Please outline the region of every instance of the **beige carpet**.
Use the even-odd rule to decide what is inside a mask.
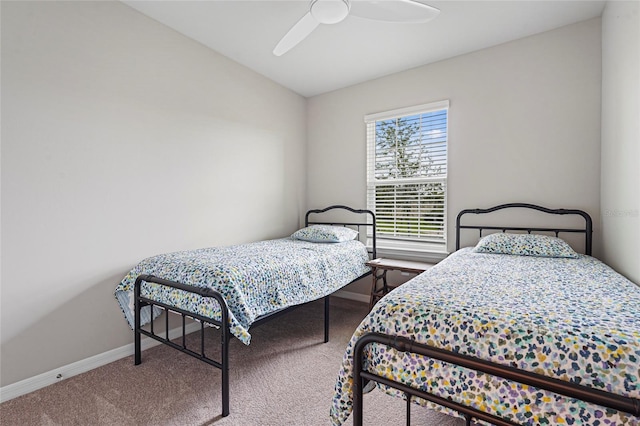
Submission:
[[[3,426],[16,425],[301,425],[328,425],[333,388],[345,347],[353,331],[367,312],[366,304],[333,297],[331,301],[331,338],[329,343],[322,344],[322,302],[317,302],[294,311],[252,330],[252,343],[248,347],[233,338],[230,348],[230,370],[231,415],[225,418],[220,417],[220,375],[218,369],[163,345],[144,351],[141,365],[135,367],[131,356],[9,401],[0,405],[0,422]],[[365,395],[365,425],[405,425],[405,402],[376,390]],[[414,405],[412,412],[412,425],[462,425],[462,421]],[[208,340],[219,341],[219,333],[207,329]],[[188,340],[196,343],[198,333],[193,333]]]

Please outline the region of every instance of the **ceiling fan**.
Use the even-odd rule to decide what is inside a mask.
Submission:
[[[283,37],[273,50],[273,55],[280,56],[287,52],[303,40],[321,24],[334,24],[342,21],[350,14],[359,17],[379,21],[398,23],[424,23],[436,17],[440,11],[435,8],[414,0],[311,0],[309,10]]]

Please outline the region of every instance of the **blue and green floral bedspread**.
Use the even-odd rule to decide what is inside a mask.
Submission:
[[[348,417],[352,408],[352,359],[354,343],[366,332],[377,332],[408,337],[422,343],[630,397],[640,399],[640,288],[596,259],[581,255],[576,259],[566,259],[475,253],[463,248],[429,270],[388,294],[376,304],[372,311],[360,324],[347,347],[335,387],[330,419],[334,425],[341,425]],[[364,368],[368,371],[511,420],[517,423],[531,425],[639,425],[640,421],[637,417],[581,402],[498,378],[416,355],[402,352],[372,343],[365,350]],[[420,404],[446,411],[421,399]],[[399,394],[393,390],[380,386],[389,393]]]
[[[133,291],[136,278],[140,275],[146,274],[188,285],[211,288],[221,293],[225,299],[230,315],[230,332],[246,344],[250,343],[249,327],[259,317],[290,306],[301,304],[318,299],[330,294],[371,270],[365,264],[369,259],[366,247],[358,240],[329,244],[313,243],[287,238],[231,246],[208,248],[164,254],[145,259],[133,268],[116,288],[115,295],[131,327],[134,322]],[[217,301],[180,290],[152,283],[142,283],[141,292],[143,296],[220,321],[220,310]],[[141,316],[143,325],[153,319],[148,306]],[[153,318],[162,311],[156,307]]]

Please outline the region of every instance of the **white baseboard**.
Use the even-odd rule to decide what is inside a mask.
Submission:
[[[88,371],[134,354],[134,344],[132,343],[82,360],[81,360],[18,382],[0,388],[0,403],[34,391],[45,387],[60,381]],[[141,348],[143,351],[149,348],[159,345],[161,343],[147,336],[141,340]],[[185,329],[187,334],[191,333],[200,329],[200,323],[194,322],[187,325]],[[182,328],[178,327],[169,331],[169,338],[174,339],[182,335]]]
[[[134,344],[133,343],[81,360],[18,382],[5,386],[0,388],[0,403],[10,400],[17,397],[40,389],[60,381],[91,370],[131,355],[134,353]],[[369,296],[364,294],[340,290],[332,294],[338,297],[357,301],[365,303],[369,303]],[[149,348],[159,345],[160,342],[147,337],[141,340],[141,347],[143,351]],[[186,325],[186,333],[188,334],[198,330],[200,327],[200,323],[194,322]],[[169,335],[169,339],[174,339],[182,335],[182,328],[181,327],[170,330]]]
[[[366,294],[359,293],[346,291],[344,290],[337,290],[333,295],[343,298],[357,301],[365,303],[369,304],[370,300],[370,296]]]

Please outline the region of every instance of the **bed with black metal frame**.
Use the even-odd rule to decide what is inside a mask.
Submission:
[[[631,324],[631,338],[626,334],[626,340],[608,335],[608,342],[620,343],[617,347],[612,346],[609,352],[613,354],[610,359],[594,358],[605,365],[600,365],[592,359],[586,364],[588,368],[594,368],[588,378],[571,377],[571,371],[561,370],[558,365],[558,376],[525,370],[514,358],[511,362],[497,362],[479,351],[474,356],[460,352],[469,350],[464,344],[454,350],[450,348],[444,350],[442,343],[428,344],[390,332],[382,333],[377,331],[357,330],[345,354],[345,363],[340,373],[332,408],[332,419],[334,424],[341,424],[349,415],[351,400],[347,394],[351,393],[353,408],[353,425],[363,425],[363,392],[373,389],[373,384],[382,385],[386,391],[406,399],[406,425],[410,424],[412,402],[416,402],[416,398],[427,402],[422,404],[440,408],[446,412],[463,417],[469,426],[473,420],[498,425],[535,424],[549,424],[528,412],[532,408],[516,398],[526,398],[520,395],[508,403],[514,411],[513,415],[498,415],[499,409],[480,409],[462,398],[460,388],[448,394],[440,391],[452,383],[442,383],[447,373],[435,373],[439,378],[427,380],[440,381],[427,386],[419,374],[412,379],[406,379],[408,373],[396,370],[392,373],[390,366],[380,367],[383,353],[387,358],[392,351],[396,360],[408,356],[410,361],[415,364],[414,356],[421,357],[419,362],[433,362],[437,365],[475,371],[475,378],[483,375],[483,380],[508,381],[514,386],[529,386],[538,390],[538,396],[544,394],[544,401],[552,400],[559,404],[567,398],[573,403],[587,404],[588,409],[582,408],[570,416],[576,424],[604,424],[603,419],[610,415],[620,415],[623,420],[620,424],[640,425],[640,344],[640,316],[630,308],[623,320]],[[599,261],[590,257],[592,250],[592,219],[585,211],[570,209],[551,209],[531,204],[511,203],[484,209],[466,209],[458,214],[456,222],[456,251],[460,250],[460,231],[464,229],[478,230],[482,240],[484,230],[523,233],[553,233],[557,238],[560,233],[584,233],[586,256],[576,255],[603,266]],[[492,226],[486,225],[465,225],[461,223],[463,216],[485,214],[509,208],[531,209],[554,215],[578,215],[584,217],[585,225],[579,228]],[[629,300],[618,301],[618,306],[640,306],[640,292],[635,285],[604,265],[605,272],[623,284],[622,294],[612,285],[612,298],[623,296]],[[627,368],[626,373],[614,377],[615,383],[608,383],[610,376],[598,377],[599,372],[614,367],[617,361],[629,364],[619,368]],[[346,383],[352,378],[352,383],[341,384],[341,375],[347,374],[349,364],[352,369],[352,376],[342,378]],[[377,346],[382,347],[374,359],[368,352]],[[458,380],[457,386],[468,385],[471,381]],[[515,414],[516,409],[525,411],[524,418]],[[476,329],[476,336],[483,337],[484,330]],[[589,345],[578,349],[587,352],[593,348]],[[383,312],[385,303],[384,299],[378,303],[383,305],[378,311]],[[568,336],[579,335],[580,330],[576,329]],[[550,424],[559,424],[565,420],[559,418]],[[398,305],[386,312],[399,311]],[[598,337],[591,336],[592,341],[599,342]],[[374,330],[378,326],[372,325],[368,330]],[[535,405],[535,401],[529,400],[529,405]],[[580,363],[581,359],[575,359],[573,363]],[[405,363],[405,368],[414,368]],[[399,377],[404,374],[404,383]],[[616,392],[608,391],[617,387]],[[533,352],[531,356],[541,356]],[[510,256],[514,258],[527,256]],[[540,333],[549,332],[544,329]]]
[[[229,357],[229,342],[232,336],[229,323],[229,311],[225,298],[220,292],[208,287],[197,287],[151,275],[140,275],[135,279],[134,296],[135,310],[134,341],[136,366],[142,362],[141,336],[146,336],[196,358],[221,370],[221,383],[222,417],[228,416],[230,412]],[[305,227],[316,225],[328,225],[354,228],[359,233],[362,228],[371,230],[360,235],[371,235],[371,247],[367,248],[370,259],[376,258],[375,214],[370,210],[356,209],[342,205],[335,205],[320,209],[309,210],[305,216]],[[143,283],[151,283],[179,290],[206,298],[214,298],[220,306],[220,321],[143,296],[140,291]],[[164,336],[155,333],[153,319],[145,330],[141,325],[141,310],[144,306],[161,308],[166,313],[175,313],[182,317],[182,338],[181,343],[172,342],[169,337],[169,316],[165,314],[165,326]],[[204,335],[205,325],[220,329],[220,351],[218,359],[213,359],[205,351],[205,340]],[[186,346],[186,318],[200,321],[200,351],[194,351]],[[311,302],[288,307],[262,315],[249,325],[252,329],[290,311]],[[330,295],[325,295],[324,300],[324,342],[329,342],[329,329]],[[331,212],[359,219],[346,221],[342,220],[320,220],[322,214]],[[351,283],[370,274],[370,270],[352,281]]]

